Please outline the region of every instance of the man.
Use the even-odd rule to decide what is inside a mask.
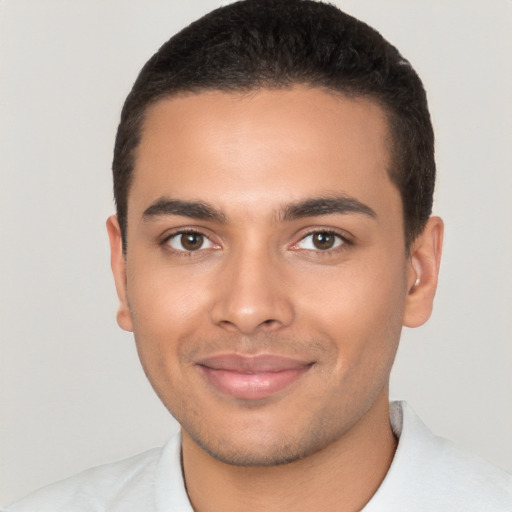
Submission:
[[[423,85],[406,60],[374,30],[330,6],[310,1],[248,0],[214,11],[175,36],[145,65],[125,103],[117,136],[113,166],[117,216],[107,220],[114,276],[120,303],[117,321],[124,330],[133,331],[142,364],[158,396],[181,425],[181,434],[164,447],[117,464],[97,468],[38,492],[7,510],[36,510],[228,510],[511,510],[512,485],[510,476],[429,433],[406,404],[388,404],[389,377],[402,326],[421,326],[430,316],[438,275],[443,228],[440,218],[430,217],[435,173],[432,130]]]

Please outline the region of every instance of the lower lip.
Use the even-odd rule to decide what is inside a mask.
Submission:
[[[274,372],[246,373],[218,369],[214,369],[204,366],[199,367],[212,385],[224,394],[240,399],[247,400],[256,400],[263,399],[275,394],[294,383],[304,374],[309,370],[311,366],[307,366]]]

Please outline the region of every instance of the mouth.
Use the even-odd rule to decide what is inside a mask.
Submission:
[[[292,385],[308,372],[314,363],[273,355],[266,354],[251,356],[236,354],[224,354],[203,359],[198,362],[197,366],[210,385],[223,394],[242,400],[260,400],[271,396]]]

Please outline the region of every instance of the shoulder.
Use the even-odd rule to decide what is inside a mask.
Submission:
[[[391,421],[395,432],[399,438],[398,448],[388,474],[377,493],[368,505],[368,512],[382,510],[381,505],[387,507],[392,506],[395,511],[407,510],[428,511],[459,510],[481,512],[486,511],[503,512],[512,510],[512,475],[448,440],[439,437],[432,434],[406,403],[396,403],[392,405]]]
[[[109,510],[115,511],[130,510],[154,510],[155,490],[155,481],[164,448],[155,448],[148,451],[121,461],[92,468],[67,479],[40,489],[7,507],[5,512],[83,512]],[[173,439],[170,444],[177,442]],[[125,507],[128,502],[130,507]]]
[[[430,453],[423,451],[422,457],[425,464],[425,476],[436,485],[438,494],[437,502],[440,507],[443,503],[463,506],[466,511],[474,510],[483,511],[487,510],[495,512],[512,510],[512,475],[476,455],[445,439],[435,436],[430,443],[426,443],[424,449],[430,447]]]

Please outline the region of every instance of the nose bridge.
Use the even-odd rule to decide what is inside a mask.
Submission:
[[[274,330],[289,324],[293,318],[293,308],[285,283],[281,258],[270,250],[268,244],[262,244],[254,241],[245,244],[233,251],[227,256],[223,266],[218,289],[215,295],[215,301],[212,311],[212,319],[215,324],[249,334],[257,330]]]

